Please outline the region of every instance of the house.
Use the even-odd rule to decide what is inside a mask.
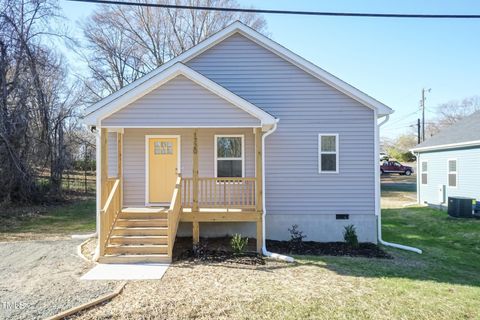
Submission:
[[[97,200],[99,244],[98,259],[105,262],[132,261],[170,261],[176,236],[192,236],[195,243],[201,237],[225,236],[236,233],[256,239],[258,252],[265,251],[265,238],[284,240],[291,238],[287,229],[296,223],[311,241],[341,241],[344,225],[353,224],[357,227],[359,241],[377,242],[377,217],[379,213],[378,127],[377,119],[388,116],[393,110],[241,23],[236,22],[126,87],[100,101],[86,110],[84,123],[97,132]]]
[[[448,197],[454,196],[467,197],[480,200],[480,111],[479,111],[440,132],[411,150],[417,157],[417,202],[437,206],[448,206]]]

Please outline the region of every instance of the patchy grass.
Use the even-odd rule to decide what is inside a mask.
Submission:
[[[41,206],[10,209],[1,209],[0,219],[1,229],[0,240],[25,239],[34,239],[55,236],[69,235],[75,233],[93,232],[95,229],[95,200],[91,199],[82,199],[59,205],[40,207]]]

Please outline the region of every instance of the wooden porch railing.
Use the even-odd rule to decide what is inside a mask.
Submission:
[[[104,206],[100,212],[100,232],[99,236],[100,240],[100,256],[104,256],[106,248],[114,226],[117,219],[121,210],[120,187],[120,179],[108,179],[106,188],[110,192]]]
[[[168,212],[168,254],[171,259],[173,255],[173,249],[176,237],[176,235],[180,218],[181,208],[182,205],[181,200],[181,186],[182,180],[181,176],[177,176],[176,185],[173,193],[171,203]]]
[[[256,194],[255,190],[256,178],[198,178],[198,206],[209,208],[229,208],[254,209],[256,204]],[[182,206],[188,208],[193,208],[194,202],[194,197],[193,178],[182,178]]]
[[[108,178],[106,181],[106,187],[105,185],[106,190],[106,194],[109,195],[110,195],[111,192],[116,181],[120,179],[116,178]]]

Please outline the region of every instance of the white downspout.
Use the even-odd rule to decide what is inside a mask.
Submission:
[[[422,250],[417,248],[399,244],[387,242],[382,239],[381,211],[380,194],[380,186],[381,186],[379,170],[377,162],[379,161],[375,160],[375,174],[376,182],[375,189],[375,195],[376,199],[375,208],[376,214],[378,218],[377,226],[378,230],[377,232],[378,236],[378,241],[383,245],[400,249],[414,252],[422,254]],[[386,115],[385,120],[375,126],[375,159],[377,159],[379,154],[379,130],[382,125],[386,123],[389,119],[389,115]],[[377,118],[375,111],[375,122]]]
[[[262,226],[262,251],[263,255],[272,258],[289,262],[294,262],[294,258],[292,257],[280,254],[269,252],[266,247],[266,217],[265,184],[265,138],[271,134],[276,131],[278,122],[279,121],[277,118],[272,128],[262,136],[262,180],[263,190],[262,195],[263,203]]]

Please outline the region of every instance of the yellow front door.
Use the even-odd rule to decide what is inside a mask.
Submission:
[[[149,138],[149,145],[149,203],[170,203],[175,186],[177,173],[178,169],[177,164],[178,157],[177,150],[178,147],[176,138]]]

